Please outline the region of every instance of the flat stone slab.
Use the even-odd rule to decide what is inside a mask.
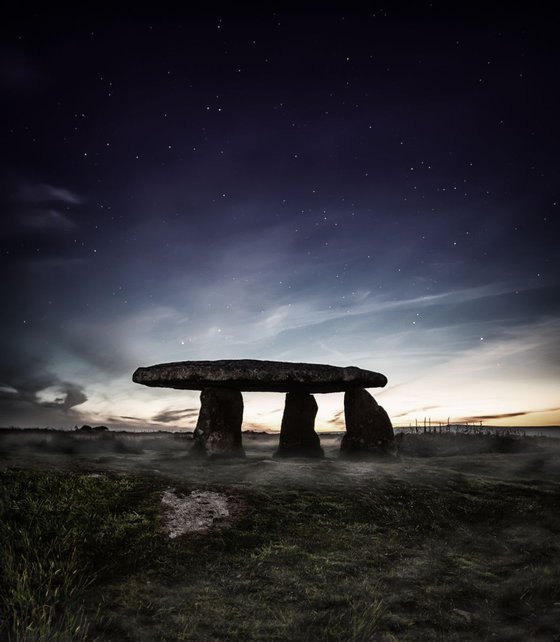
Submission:
[[[168,363],[138,368],[133,375],[133,381],[147,386],[194,390],[202,390],[208,387],[221,387],[244,391],[329,393],[334,392],[343,392],[358,388],[384,387],[388,380],[383,374],[355,367],[339,367],[330,365],[259,360],[217,360],[215,361],[187,361]]]

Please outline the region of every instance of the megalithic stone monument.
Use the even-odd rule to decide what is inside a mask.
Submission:
[[[384,412],[364,389],[385,386],[387,382],[385,375],[355,367],[339,367],[330,365],[254,360],[221,360],[217,361],[183,361],[138,368],[133,375],[134,382],[149,386],[201,391],[201,409],[194,437],[193,455],[226,456],[244,456],[241,440],[241,428],[243,408],[241,391],[287,392],[278,450],[274,454],[279,457],[323,455],[314,425],[317,408],[313,393],[344,392],[348,395],[345,399],[346,419],[350,426],[341,452],[363,449],[367,453],[380,440],[390,441],[389,431],[390,423],[384,423],[382,439],[378,437],[380,411]],[[375,417],[366,421],[365,417],[372,413]]]
[[[393,428],[389,417],[384,408],[378,405],[373,396],[363,389],[346,391],[344,399],[344,407],[346,427],[346,433],[343,437],[341,444],[341,455],[346,457],[395,454],[396,450]]]
[[[305,457],[323,457],[324,453],[320,445],[319,437],[315,431],[314,426],[315,419],[318,409],[317,403],[313,395],[305,392],[288,392],[286,398],[278,448],[273,457],[283,458],[296,456]]]
[[[190,452],[194,455],[208,455],[214,457],[244,456],[241,431],[243,412],[243,401],[241,391],[224,388],[215,388],[207,387],[201,393],[201,407],[194,435],[195,444]]]

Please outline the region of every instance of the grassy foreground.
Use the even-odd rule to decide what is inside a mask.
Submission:
[[[11,641],[65,641],[310,640],[326,641],[405,640],[555,640],[560,634],[560,485],[557,481],[502,479],[494,476],[420,468],[409,476],[369,474],[374,469],[358,465],[359,474],[343,478],[322,474],[316,485],[308,483],[217,484],[209,473],[198,483],[142,473],[95,473],[8,469],[0,473],[0,639]],[[225,528],[168,539],[163,529],[162,493],[170,486],[182,492],[204,488],[228,494],[239,508],[238,520]]]

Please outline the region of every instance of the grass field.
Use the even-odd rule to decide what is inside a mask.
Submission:
[[[269,458],[276,440],[255,437],[244,462],[191,463],[182,450],[137,446],[128,453],[123,446],[62,453],[55,449],[2,449],[0,478],[0,542],[3,568],[0,577],[0,640],[59,641],[315,640],[319,641],[412,640],[558,640],[560,635],[560,452],[550,439],[512,444],[442,436],[412,435],[403,437],[400,459],[383,462],[344,462],[337,460],[335,438],[325,461],[274,461]],[[161,496],[168,488],[186,495],[193,490],[211,490],[229,498],[233,517],[208,531],[168,538]]]

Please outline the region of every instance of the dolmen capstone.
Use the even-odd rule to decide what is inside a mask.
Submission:
[[[349,457],[393,453],[395,449],[393,428],[386,412],[364,388],[384,387],[388,381],[383,374],[355,367],[340,367],[328,365],[256,360],[219,360],[215,361],[188,361],[168,363],[138,368],[133,375],[133,382],[149,386],[201,391],[201,407],[194,435],[193,455],[220,457],[245,456],[242,443],[243,391],[286,392],[286,396],[278,448],[274,454],[278,458],[298,456],[311,457],[323,457],[323,452],[314,425],[318,407],[313,393],[345,392],[344,404],[346,429],[341,445],[341,455]]]

